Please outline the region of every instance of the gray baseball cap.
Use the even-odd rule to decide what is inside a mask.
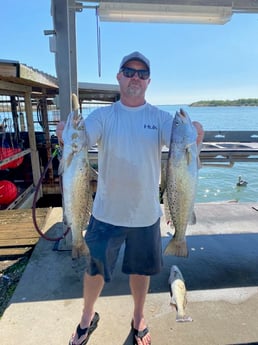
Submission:
[[[130,61],[138,60],[139,61],[143,62],[146,66],[149,71],[150,71],[150,63],[149,59],[147,59],[144,55],[137,51],[134,52],[128,55],[123,58],[120,65],[119,70],[121,70],[121,69],[124,65]]]

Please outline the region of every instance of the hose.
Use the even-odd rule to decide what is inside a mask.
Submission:
[[[43,180],[50,165],[54,157],[58,154],[60,149],[58,145],[57,145],[48,162],[36,186],[36,187],[33,200],[32,209],[32,217],[35,229],[39,234],[40,236],[49,241],[53,241],[56,242],[61,240],[62,238],[63,240],[70,230],[69,226],[65,232],[64,232],[62,236],[55,238],[53,238],[49,237],[42,232],[37,223],[36,216],[36,205],[38,193]]]

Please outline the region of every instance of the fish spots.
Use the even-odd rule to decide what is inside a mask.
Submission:
[[[73,140],[77,139],[79,135],[77,135],[79,134],[75,132],[73,133],[72,134],[72,140]]]

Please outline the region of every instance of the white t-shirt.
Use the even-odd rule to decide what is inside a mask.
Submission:
[[[92,213],[95,218],[101,221],[115,225],[133,227],[149,226],[155,223],[162,214],[159,198],[159,182],[161,162],[161,150],[164,145],[169,146],[173,117],[170,113],[161,110],[147,103],[138,107],[126,107],[119,101],[109,106],[100,108],[92,112],[85,120],[85,124],[90,146],[98,143],[98,185]]]

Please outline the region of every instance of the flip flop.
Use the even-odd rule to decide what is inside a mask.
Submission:
[[[133,345],[138,345],[137,340],[136,342],[136,337],[139,338],[142,342],[142,340],[149,332],[149,330],[147,326],[145,329],[141,330],[141,331],[133,327],[133,322],[132,320],[131,327],[132,325],[133,339]],[[148,344],[151,345],[151,343]]]
[[[79,339],[84,335],[87,333],[87,337],[79,344],[77,345],[86,345],[88,342],[91,335],[96,328],[97,328],[98,322],[100,318],[98,313],[96,311],[94,315],[94,316],[89,326],[89,327],[82,329],[79,323],[76,330],[76,334],[78,335],[78,339]],[[69,345],[73,345],[73,340],[75,335],[73,335],[69,342]]]

